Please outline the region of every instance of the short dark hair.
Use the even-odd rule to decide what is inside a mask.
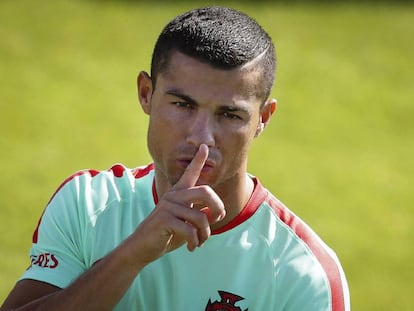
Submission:
[[[264,101],[269,97],[274,82],[276,65],[275,47],[270,37],[266,32],[254,19],[243,13],[230,8],[215,6],[195,9],[179,15],[166,25],[157,40],[152,57],[151,74],[154,85],[156,81],[157,75],[167,70],[172,52],[177,51],[207,63],[216,68],[227,70],[239,67],[261,56],[255,67],[262,72],[262,81],[258,82],[261,88],[258,92],[258,96]]]

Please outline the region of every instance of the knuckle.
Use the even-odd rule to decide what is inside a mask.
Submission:
[[[195,219],[199,225],[200,229],[201,228],[208,226],[209,226],[209,221],[208,223],[207,215],[204,213],[200,211],[196,211],[195,218]]]
[[[188,225],[187,228],[188,228],[187,231],[189,236],[192,237],[193,237],[197,235],[197,230],[194,226],[190,225]]]
[[[189,224],[187,224],[183,230],[182,234],[184,239],[185,238],[187,241],[191,241],[197,239],[197,229],[193,226]]]
[[[215,192],[214,191],[210,186],[206,185],[201,185],[200,187],[199,185],[199,190],[202,195],[208,196],[212,197],[210,196],[215,196]]]

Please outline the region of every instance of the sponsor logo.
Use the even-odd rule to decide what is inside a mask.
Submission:
[[[40,267],[53,269],[57,267],[59,263],[55,255],[50,253],[44,253],[42,254],[36,255],[32,255],[30,256],[31,260],[31,266],[35,265]]]
[[[211,302],[210,298],[209,301],[205,309],[205,311],[244,311],[240,308],[235,305],[238,301],[245,299],[244,298],[234,294],[223,291],[218,291],[219,294],[221,299],[222,300],[218,301]],[[248,309],[243,310],[248,311]]]

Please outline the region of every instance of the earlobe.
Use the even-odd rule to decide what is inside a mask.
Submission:
[[[264,129],[264,124],[261,122],[260,122],[256,130],[255,136],[253,137],[258,137],[262,132]]]
[[[141,71],[138,76],[137,79],[138,98],[142,108],[145,113],[148,114],[150,113],[151,103],[151,99],[153,90],[152,81],[147,72]]]

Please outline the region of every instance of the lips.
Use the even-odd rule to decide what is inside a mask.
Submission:
[[[181,166],[185,169],[191,162],[193,158],[194,157],[185,157],[177,159],[177,161],[180,165]],[[213,160],[207,159],[204,165],[202,171],[214,168],[216,165],[216,164]]]
[[[180,147],[175,151],[173,155],[175,155],[176,162],[181,169],[186,169],[193,159],[197,151],[194,147],[187,145]],[[214,148],[209,148],[208,158],[207,158],[201,171],[202,173],[206,173],[217,167],[218,163],[217,159],[220,159],[220,154],[218,150]]]
[[[205,173],[213,169],[214,168],[214,164],[209,161],[210,162],[206,162],[203,167],[201,172],[204,173]]]

